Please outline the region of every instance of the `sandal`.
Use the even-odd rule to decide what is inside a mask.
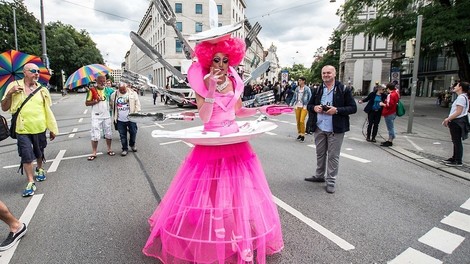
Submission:
[[[92,160],[96,159],[97,156],[95,155],[90,155],[92,156],[88,156],[87,160],[90,161],[94,161]]]
[[[109,151],[106,153],[110,156],[115,156],[115,152],[113,151]]]

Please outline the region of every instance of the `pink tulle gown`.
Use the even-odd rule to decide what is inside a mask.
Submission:
[[[158,258],[164,263],[244,263],[248,262],[265,263],[267,255],[279,252],[283,247],[283,242],[279,216],[269,188],[260,162],[248,142],[217,146],[195,146],[181,165],[164,198],[149,220],[151,232],[143,251],[146,255]],[[235,97],[233,91],[226,94],[216,93],[213,114],[210,122],[203,125],[206,131],[216,131],[226,134],[237,132],[238,128],[233,107],[226,108]]]

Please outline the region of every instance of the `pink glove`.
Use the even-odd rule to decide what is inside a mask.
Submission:
[[[209,79],[208,92],[205,98],[205,102],[199,109],[199,115],[202,121],[205,123],[209,122],[210,119],[213,111],[214,95],[216,88],[217,82],[222,76],[219,69],[215,69],[211,66],[210,73],[205,76],[204,79],[210,78]]]

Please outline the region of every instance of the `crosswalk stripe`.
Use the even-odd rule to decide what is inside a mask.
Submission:
[[[443,262],[439,260],[421,252],[412,248],[408,248],[394,259],[391,261],[387,263],[390,264],[439,264],[443,263]]]
[[[417,240],[420,242],[427,245],[437,249],[448,254],[450,254],[463,242],[465,238],[461,236],[441,229],[436,227],[435,227],[429,231],[424,235]]]
[[[470,210],[470,198],[462,205],[460,206],[465,209]]]
[[[465,214],[455,211],[448,216],[444,218],[441,222],[450,226],[463,230],[467,232],[470,232],[470,215]]]

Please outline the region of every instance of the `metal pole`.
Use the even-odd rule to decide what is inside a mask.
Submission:
[[[40,0],[41,19],[41,29],[42,47],[42,54],[43,62],[48,70],[50,69],[49,64],[49,60],[47,55],[46,42],[45,28],[44,17],[44,11],[43,0]]]
[[[16,10],[13,6],[13,12],[14,28],[14,34],[15,46],[15,50],[18,50],[17,32],[16,17]]]
[[[408,124],[407,133],[412,133],[412,128],[414,113],[414,106],[416,95],[418,76],[419,56],[420,52],[421,32],[423,16],[419,15],[417,19],[416,41],[415,46],[415,50],[413,68],[413,83],[412,87],[410,104]]]

